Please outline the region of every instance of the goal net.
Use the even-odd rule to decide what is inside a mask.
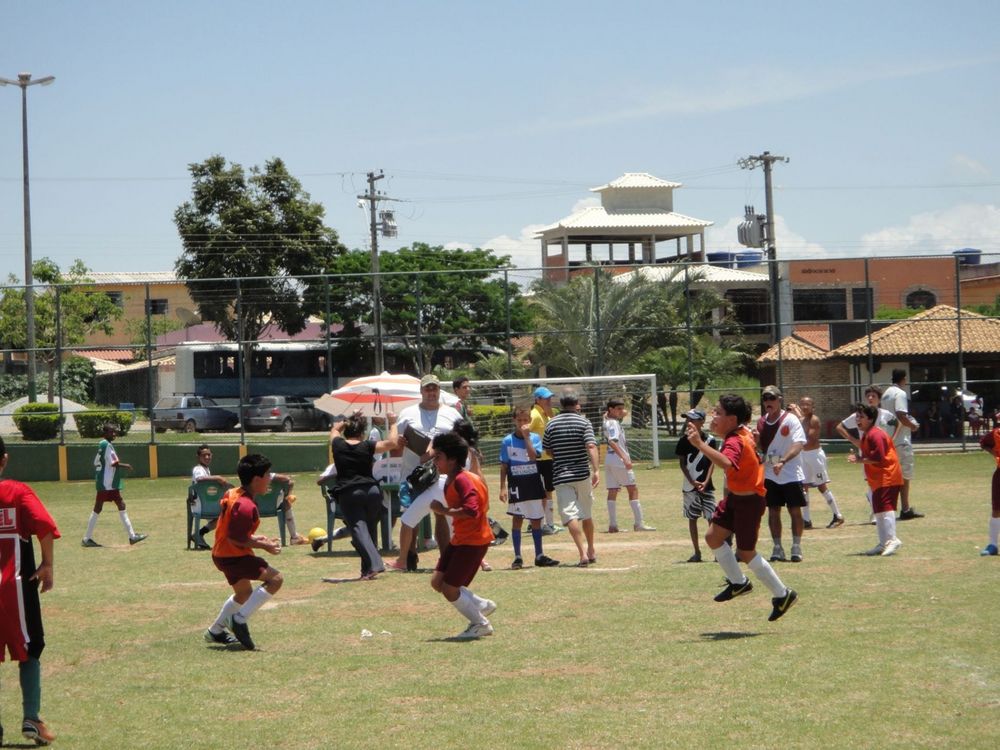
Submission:
[[[655,375],[637,375],[497,380],[471,380],[472,392],[468,403],[473,421],[480,433],[480,447],[487,465],[498,464],[500,440],[513,429],[512,407],[516,405],[532,406],[534,402],[533,393],[538,386],[545,386],[553,392],[553,408],[557,413],[560,393],[567,388],[573,388],[579,395],[582,413],[592,423],[599,446],[603,446],[602,431],[605,408],[608,400],[613,397],[622,398],[627,406],[623,422],[629,453],[634,463],[648,462],[653,466],[659,466],[658,425]]]

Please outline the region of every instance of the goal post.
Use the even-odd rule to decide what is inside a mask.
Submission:
[[[558,410],[558,401],[561,391],[567,388],[574,388],[580,396],[581,411],[592,424],[599,444],[601,440],[603,416],[608,398],[620,397],[626,402],[626,414],[623,424],[630,453],[634,463],[649,461],[654,468],[659,466],[659,422],[656,377],[652,374],[629,375],[489,380],[471,380],[472,393],[468,401],[473,420],[480,433],[480,444],[486,464],[497,463],[499,442],[513,427],[511,408],[516,405],[533,406],[533,391],[542,385],[553,391],[553,407]]]

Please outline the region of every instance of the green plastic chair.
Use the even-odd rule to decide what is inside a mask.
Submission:
[[[326,509],[326,515],[327,551],[332,552],[332,545],[335,521],[338,518],[343,521],[344,517],[333,495],[333,489],[336,483],[336,477],[332,477],[325,482],[320,487]]]
[[[196,512],[191,502],[187,502],[187,550],[194,546],[193,537],[204,520],[218,518],[221,511],[221,500],[231,485],[215,480],[210,481],[192,482],[189,488],[189,497],[197,497],[200,501],[200,510]]]
[[[267,493],[256,495],[254,499],[258,509],[259,518],[274,517],[278,519],[279,529],[279,535],[282,547],[286,546],[285,512],[282,506],[289,489],[289,484],[283,481],[273,480]]]

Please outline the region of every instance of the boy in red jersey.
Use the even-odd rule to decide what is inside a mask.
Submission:
[[[751,408],[743,398],[737,395],[723,395],[714,410],[709,430],[724,440],[721,451],[713,448],[705,442],[696,426],[689,423],[686,429],[688,442],[726,473],[727,494],[718,504],[705,538],[727,578],[728,586],[714,598],[721,603],[752,590],[752,584],[740,569],[739,561],[743,561],[772,592],[772,612],[768,619],[772,622],[783,616],[797,600],[797,592],[783,584],[772,567],[756,550],[760,524],[766,505],[762,466],[757,456],[753,435],[746,426],[751,417]],[[738,549],[738,557],[726,540],[733,533]]]
[[[432,501],[430,508],[437,515],[451,518],[453,524],[451,541],[441,556],[431,580],[431,587],[442,594],[471,624],[457,636],[456,640],[472,640],[493,634],[493,628],[487,618],[496,608],[496,602],[477,596],[467,588],[478,571],[494,537],[488,522],[488,489],[480,477],[464,469],[469,449],[468,444],[458,435],[452,432],[435,436],[432,445],[435,465],[439,473],[446,478],[444,497],[446,505],[437,500]]]
[[[247,620],[280,589],[283,582],[282,575],[264,559],[254,555],[253,550],[262,549],[271,554],[281,554],[280,540],[255,534],[260,522],[259,513],[253,497],[267,492],[271,479],[271,462],[261,454],[249,454],[240,460],[237,471],[241,486],[228,491],[222,500],[212,553],[213,563],[225,576],[234,593],[224,604],[216,620],[205,633],[205,641],[225,645],[237,641],[250,651],[256,648],[248,629]],[[254,591],[252,580],[261,580],[263,584]],[[224,629],[231,622],[232,636]]]
[[[41,672],[39,659],[45,645],[38,590],[44,593],[53,587],[54,540],[61,535],[47,510],[29,486],[0,476],[0,657],[3,662],[8,649],[13,660],[18,662],[23,709],[22,736],[40,745],[47,745],[56,738],[39,716],[41,697]],[[8,461],[4,441],[0,437],[0,475],[6,467]],[[31,536],[39,538],[41,562],[36,568]],[[0,726],[0,745],[3,740],[3,730]]]
[[[986,433],[980,440],[980,446],[991,453],[997,462],[997,466],[992,478],[992,494],[991,498],[992,510],[989,526],[989,542],[981,551],[981,556],[997,556],[1000,552],[998,548],[998,536],[1000,536],[1000,428],[994,427],[991,431]]]
[[[878,545],[864,553],[869,556],[889,556],[894,554],[903,543],[896,537],[896,520],[895,513],[904,481],[900,464],[893,441],[887,433],[875,425],[878,418],[878,408],[870,405],[859,405],[856,414],[858,428],[862,433],[858,455],[848,454],[849,463],[862,463],[872,494],[872,504],[878,535]]]

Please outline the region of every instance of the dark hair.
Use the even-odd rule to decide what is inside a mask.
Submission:
[[[6,453],[5,444],[2,437],[0,437],[0,459]]]
[[[876,385],[872,384],[867,387],[864,392],[865,396],[869,393],[874,393],[881,398],[882,394],[882,390]]]
[[[465,440],[455,432],[438,434],[433,439],[432,445],[435,450],[442,454],[447,458],[455,461],[459,467],[464,467],[466,461],[468,457],[469,447]]]
[[[610,409],[621,406],[625,406],[624,400],[618,397],[611,397],[607,402],[606,409]]]
[[[345,438],[358,438],[364,435],[367,424],[365,417],[358,415],[353,415],[344,419],[342,432]]]
[[[574,406],[579,403],[579,397],[576,391],[572,389],[565,389],[560,397],[560,405],[564,408]]]
[[[895,384],[905,379],[907,374],[905,369],[897,368],[892,371],[892,383]]]
[[[459,376],[452,381],[452,386],[453,390],[457,390],[460,387],[465,383],[470,382],[470,378],[466,376]]]
[[[201,453],[206,450],[211,450],[210,446],[207,444],[203,443],[197,448],[196,453],[197,456],[200,456]]]
[[[874,423],[877,421],[879,411],[877,407],[865,404],[865,405],[858,404],[857,413],[863,414]]]
[[[105,422],[102,427],[102,432],[106,433],[110,431],[119,432],[119,426],[115,423],[109,422]]]
[[[237,474],[240,480],[241,486],[248,487],[250,483],[254,478],[263,476],[269,472],[272,465],[269,459],[262,455],[258,454],[249,454],[240,459],[237,469]]]
[[[735,416],[740,424],[745,424],[750,420],[752,413],[751,407],[743,397],[736,394],[729,394],[720,396],[719,404],[723,410],[727,415]]]
[[[471,421],[464,419],[459,419],[453,425],[452,432],[458,435],[467,443],[469,447],[475,449],[478,445],[479,437],[479,433],[477,429]]]

